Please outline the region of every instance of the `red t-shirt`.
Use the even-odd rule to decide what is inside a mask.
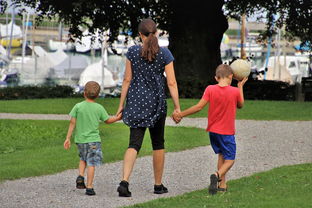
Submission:
[[[236,87],[228,86],[222,87],[218,85],[209,85],[206,89],[202,97],[202,98],[209,102],[208,119],[208,126],[206,130],[210,132],[226,135],[235,135],[235,122],[237,103],[238,101],[242,100],[239,89]]]

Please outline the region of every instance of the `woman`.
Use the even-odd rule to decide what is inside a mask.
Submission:
[[[178,94],[178,90],[174,72],[173,61],[174,59],[170,51],[166,48],[159,47],[156,35],[157,29],[155,22],[150,19],[143,19],[140,23],[138,28],[140,37],[143,43],[142,45],[135,45],[129,48],[127,55],[126,66],[117,116],[123,110],[123,120],[130,128],[130,140],[128,149],[125,153],[123,167],[123,177],[117,190],[120,197],[130,197],[129,185],[128,181],[131,173],[138,153],[139,153],[143,140],[146,128],[149,128],[153,149],[153,163],[155,184],[153,193],[158,194],[168,193],[168,189],[162,184],[162,178],[164,166],[164,131],[167,109],[165,93],[165,84],[166,80],[174,105],[174,110],[180,113],[180,108]],[[166,77],[164,76],[165,71]],[[124,106],[126,100],[126,105]]]

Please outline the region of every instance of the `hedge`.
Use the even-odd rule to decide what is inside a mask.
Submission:
[[[18,86],[12,87],[0,88],[0,100],[26,99],[45,98],[59,98],[72,97],[74,94],[74,90],[72,87],[68,86],[61,86],[55,85],[57,86]]]
[[[244,95],[245,99],[252,100],[296,100],[296,85],[290,85],[287,83],[279,81],[263,80],[255,80],[249,79],[244,86]],[[201,98],[204,91],[207,86],[213,84],[217,84],[214,82],[205,82],[199,81],[189,77],[182,80],[177,80],[179,91],[179,98]],[[232,86],[237,86],[237,81],[233,79]],[[167,94],[169,94],[167,89]]]
[[[296,85],[290,85],[287,83],[279,81],[261,80],[248,80],[244,87],[244,95],[245,99],[252,100],[296,100]],[[61,86],[57,85],[55,86],[23,86],[0,88],[0,100],[26,99],[45,98],[58,98],[73,97],[82,96],[74,93],[74,89],[69,86]],[[207,86],[216,83],[212,82],[210,83],[197,80],[193,78],[189,77],[182,80],[177,80],[178,84],[180,98],[201,98],[204,91]],[[306,93],[305,97],[305,101],[311,101],[311,94]],[[232,85],[237,87],[237,81],[233,79]],[[167,96],[170,97],[169,91],[167,88]]]

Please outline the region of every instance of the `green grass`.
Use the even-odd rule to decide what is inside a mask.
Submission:
[[[311,193],[312,195],[312,163],[306,164],[276,168],[269,171],[255,174],[249,177],[244,177],[240,179],[229,181],[229,191],[226,193],[220,193],[214,196],[208,195],[207,189],[187,193],[176,197],[168,198],[162,198],[145,203],[131,206],[133,208],[165,208],[169,207],[190,208],[231,208],[229,207],[249,208],[253,207],[260,208],[286,208],[311,207],[312,203]]]
[[[312,120],[312,102],[277,101],[258,101],[246,100],[244,108],[237,110],[237,119],[264,120]],[[68,98],[64,99],[46,99],[24,100],[4,100],[0,101],[0,112],[11,113],[31,113],[40,114],[38,113],[47,114],[68,114],[72,107],[78,102],[82,101],[82,98]],[[105,107],[109,114],[113,114],[116,112],[119,102],[118,98],[100,98],[96,100]],[[182,110],[187,108],[197,103],[199,99],[181,99],[180,101]],[[205,108],[198,113],[189,117],[207,117],[207,108]],[[172,114],[173,108],[172,99],[168,99],[168,115]]]
[[[68,169],[77,168],[79,160],[77,153],[77,149],[72,140],[72,145],[71,149],[67,151],[63,149],[63,144],[67,131],[68,121],[51,121],[29,120],[0,120],[0,181],[7,180],[11,180],[24,177],[36,176],[56,173]],[[103,123],[100,127],[100,133],[102,138],[103,156],[104,162],[110,162],[122,160],[124,153],[127,148],[129,135],[129,130],[127,126],[118,123],[108,125]],[[168,152],[179,151],[209,144],[209,140],[207,134],[203,129],[176,127],[167,127],[165,134],[166,141],[165,145]],[[148,131],[147,130],[143,145],[141,150],[139,156],[150,155],[152,152]]]

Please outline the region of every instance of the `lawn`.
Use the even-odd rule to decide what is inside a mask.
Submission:
[[[280,207],[284,208],[305,207],[311,207],[312,203],[311,193],[312,193],[312,163],[306,164],[279,167],[266,172],[258,173],[248,177],[244,177],[240,179],[234,180],[228,182],[229,187],[229,191],[225,193],[220,193],[214,196],[208,195],[207,189],[187,193],[176,197],[168,198],[162,198],[145,203],[132,206],[130,208],[169,208],[173,207],[186,208],[192,207],[193,208],[226,208],[233,207],[248,208],[252,207],[261,208],[273,208]]]
[[[262,120],[287,120],[291,121],[296,120],[312,120],[312,102],[277,101],[260,101],[246,100],[244,108],[237,110],[237,119]],[[46,99],[24,100],[4,100],[0,101],[0,112],[11,113],[21,113],[64,114],[68,114],[72,107],[78,102],[82,101],[82,98],[68,98],[64,99]],[[119,98],[98,98],[97,102],[101,103],[111,115],[115,113],[118,107],[119,102]],[[182,110],[187,108],[197,103],[199,99],[181,99],[180,101]],[[207,107],[200,112],[189,117],[207,117]],[[168,99],[168,115],[172,114],[173,108],[172,99]]]
[[[56,173],[68,169],[77,168],[79,159],[77,155],[76,145],[72,145],[71,149],[67,151],[63,149],[63,144],[67,131],[68,121],[51,121],[29,120],[0,120],[0,181],[7,180],[11,180],[24,177],[36,176]],[[102,138],[102,142],[104,162],[112,162],[122,160],[123,156],[128,144],[129,130],[124,124],[117,123],[108,125],[103,123],[100,127],[100,133]],[[202,129],[179,127],[167,127],[165,132],[166,144],[166,151],[170,152],[179,151],[192,148],[199,146],[209,145],[209,140],[206,132]],[[139,156],[150,155],[152,152],[149,138],[145,138],[142,148]],[[150,136],[147,130],[145,137]],[[190,142],[190,137],[193,140]]]

